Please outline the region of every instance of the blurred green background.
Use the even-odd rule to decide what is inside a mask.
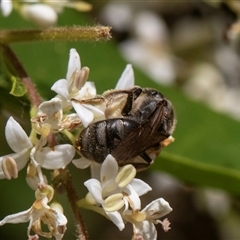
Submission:
[[[44,98],[49,99],[56,94],[49,89],[55,81],[61,78],[65,78],[70,48],[76,48],[81,58],[82,65],[90,68],[89,80],[95,82],[99,94],[114,87],[127,63],[133,64],[136,85],[156,88],[172,101],[177,115],[177,125],[174,134],[175,142],[165,149],[148,171],[137,174],[153,187],[153,192],[143,198],[143,205],[158,197],[164,197],[175,210],[167,217],[172,223],[170,232],[164,233],[158,225],[159,239],[240,239],[238,227],[240,223],[240,151],[239,94],[240,86],[239,57],[235,42],[226,38],[228,31],[238,18],[238,9],[227,2],[222,2],[217,5],[209,4],[203,1],[193,2],[143,2],[139,4],[134,1],[125,3],[124,7],[131,10],[130,14],[135,21],[135,25],[129,23],[115,29],[107,15],[109,6],[114,6],[114,2],[93,2],[93,11],[86,13],[80,13],[72,9],[66,9],[59,16],[57,26],[71,26],[76,25],[91,26],[98,23],[113,26],[111,40],[103,42],[44,42],[13,44],[11,46]],[[129,61],[123,47],[130,41],[148,49],[150,44],[142,44],[145,38],[136,33],[136,29],[146,27],[137,17],[145,11],[164,22],[167,33],[163,33],[164,41],[156,45],[156,55],[169,57],[173,65],[173,76],[169,84],[157,81],[139,64]],[[17,180],[1,180],[0,187],[1,197],[0,218],[12,213],[22,211],[30,207],[35,198],[33,192],[25,182],[26,169],[22,169]],[[8,94],[10,88],[3,80],[3,72],[0,81],[0,98],[1,156],[11,152],[6,143],[4,133],[5,124],[9,116],[14,116],[28,133],[31,130],[28,114],[29,104],[25,98],[16,98]],[[130,224],[121,232],[110,222],[94,213],[82,210],[89,232],[90,239],[130,239],[132,230]],[[7,225],[0,228],[0,239],[26,239],[27,224]],[[34,25],[22,19],[17,12],[12,12],[8,18],[0,17],[0,28],[5,29],[17,29],[35,27]],[[71,165],[69,167],[80,197],[84,197],[86,190],[82,183],[89,178],[89,172],[80,170]],[[69,221],[65,239],[75,239],[74,222],[65,196],[60,196],[60,201],[64,206]],[[139,55],[144,60],[152,62],[148,55]],[[150,39],[157,33],[151,30],[151,25],[149,29]],[[115,9],[122,7],[117,5]]]

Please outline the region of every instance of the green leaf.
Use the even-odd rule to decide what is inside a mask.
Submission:
[[[223,189],[230,192],[234,194],[240,195],[240,175],[238,170],[231,169],[219,166],[207,164],[202,162],[197,161],[187,158],[176,155],[163,152],[160,157],[156,159],[153,167],[155,170],[166,171],[171,174],[178,178],[183,180],[189,183],[195,183],[202,186],[214,187]]]
[[[16,97],[19,97],[24,96],[27,90],[25,86],[22,81],[18,78],[14,76],[11,77],[12,83],[12,87],[10,93],[11,94]]]

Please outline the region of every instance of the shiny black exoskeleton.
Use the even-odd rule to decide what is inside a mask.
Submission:
[[[79,136],[76,140],[76,146],[82,156],[90,160],[102,163],[108,154],[111,154],[116,160],[120,166],[128,164],[133,164],[138,170],[142,170],[146,168],[151,164],[153,159],[149,155],[152,149],[157,149],[159,153],[161,149],[161,142],[168,138],[174,130],[175,122],[174,112],[171,103],[161,93],[154,89],[143,89],[139,87],[135,87],[129,90],[117,91],[109,92],[103,96],[107,99],[107,103],[113,103],[115,99],[120,99],[122,93],[126,95],[121,102],[121,110],[119,116],[113,115],[115,117],[108,116],[109,118],[91,124],[81,132]],[[113,104],[107,105],[107,110],[113,106]],[[119,105],[115,103],[114,108]],[[110,112],[114,112],[113,108]],[[123,100],[125,101],[123,105]]]

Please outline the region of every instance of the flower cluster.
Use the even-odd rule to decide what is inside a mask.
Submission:
[[[81,66],[80,57],[75,49],[71,49],[66,78],[56,81],[51,88],[57,95],[49,101],[44,101],[38,106],[36,114],[31,118],[32,130],[29,137],[13,117],[9,118],[6,125],[5,135],[8,143],[14,153],[0,157],[0,179],[6,179],[17,178],[18,172],[27,165],[27,174],[26,179],[28,184],[35,192],[36,199],[32,206],[26,211],[7,216],[0,222],[0,226],[9,223],[29,222],[28,233],[29,239],[38,239],[38,235],[50,238],[62,239],[66,228],[67,219],[63,214],[59,203],[48,205],[54,194],[53,188],[49,185],[46,177],[43,173],[42,169],[54,170],[63,169],[71,162],[77,167],[83,169],[90,166],[92,171],[92,178],[84,183],[89,191],[85,198],[79,200],[78,206],[96,211],[111,220],[119,229],[123,230],[127,221],[133,225],[133,239],[157,239],[155,224],[161,223],[165,231],[170,230],[168,219],[158,220],[172,210],[167,202],[161,198],[155,200],[142,209],[140,197],[150,191],[151,187],[140,179],[135,178],[136,170],[133,165],[128,164],[120,168],[112,155],[108,155],[102,165],[84,158],[74,159],[76,152],[74,145],[74,136],[71,132],[75,129],[82,130],[94,122],[105,118],[106,103],[98,96],[94,83],[87,81],[89,73],[89,68]],[[134,75],[131,65],[127,65],[117,84],[115,89],[126,89],[134,86]],[[56,136],[61,133],[69,137],[69,143],[59,143]],[[42,232],[41,223],[46,224],[49,232]],[[31,237],[30,231],[37,233]],[[96,101],[88,101],[93,99]]]
[[[32,1],[26,0],[20,1],[4,0],[0,0],[0,10],[3,16],[7,17],[11,12],[14,7],[22,16],[24,18],[40,26],[49,26],[54,24],[57,22],[58,14],[63,11],[64,7],[73,8],[79,11],[87,11],[91,10],[92,6],[88,3],[81,1],[77,1],[63,0],[59,1],[43,0],[36,0]]]
[[[36,190],[35,195],[36,199],[33,204],[28,210],[5,217],[1,222],[0,220],[0,226],[1,226],[7,223],[18,223],[29,222],[28,231],[28,238],[33,240],[38,239],[38,235],[45,236],[43,237],[50,238],[53,236],[57,239],[62,239],[63,235],[66,230],[67,218],[63,215],[61,205],[56,204],[51,207],[47,204],[51,201],[54,191],[51,186],[47,185]],[[46,224],[48,228],[49,232],[42,232],[42,223]],[[30,233],[31,229],[37,234],[32,236],[31,237]]]
[[[160,198],[155,200],[149,204],[143,209],[141,211],[141,205],[140,196],[147,193],[148,191],[152,190],[150,186],[140,179],[135,178],[136,170],[133,166],[129,164],[119,169],[117,162],[111,155],[108,155],[102,165],[100,172],[100,180],[93,178],[85,182],[84,184],[89,191],[85,199],[79,201],[78,205],[100,213],[108,218],[121,230],[123,230],[125,226],[125,222],[129,222],[133,224],[133,232],[134,234],[133,239],[157,239],[157,233],[154,224],[161,223],[165,231],[170,230],[168,220],[160,221],[159,219],[173,210],[164,199]]]

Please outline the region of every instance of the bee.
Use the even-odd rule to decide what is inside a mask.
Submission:
[[[81,132],[76,141],[76,147],[82,156],[90,160],[102,163],[109,153],[117,160],[119,166],[123,166],[127,164],[131,164],[135,166],[138,171],[144,170],[149,166],[164,147],[174,140],[171,136],[175,127],[175,114],[171,102],[164,97],[161,93],[154,89],[148,88],[142,88],[137,86],[130,89],[124,90],[112,90],[105,92],[102,96],[106,106],[105,115],[106,119],[95,122],[91,124]]]

